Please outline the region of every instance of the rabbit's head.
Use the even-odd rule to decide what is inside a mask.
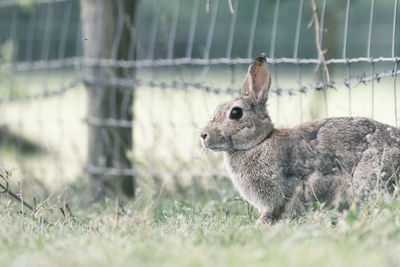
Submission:
[[[203,146],[212,150],[221,151],[245,150],[257,145],[267,138],[273,129],[273,125],[266,111],[266,103],[268,96],[268,92],[271,82],[269,68],[267,64],[265,54],[261,54],[250,65],[242,88],[241,97],[225,103],[218,106],[214,114],[211,119],[203,129],[201,135],[201,141]]]

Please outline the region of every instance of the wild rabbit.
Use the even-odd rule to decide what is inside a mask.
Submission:
[[[331,207],[345,208],[361,198],[379,185],[388,193],[393,193],[398,183],[400,164],[400,129],[365,118],[343,117],[322,119],[304,123],[289,129],[275,129],[266,109],[266,103],[271,80],[265,54],[261,54],[250,65],[243,85],[241,97],[218,106],[214,114],[201,133],[202,146],[215,151],[224,151],[225,164],[234,185],[242,196],[262,213],[257,223],[274,222],[284,214],[298,214],[304,211],[307,203],[318,201],[327,203]]]

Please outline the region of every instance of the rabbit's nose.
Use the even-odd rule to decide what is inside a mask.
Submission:
[[[201,133],[200,137],[201,135],[201,138],[205,140],[208,135],[207,133]]]

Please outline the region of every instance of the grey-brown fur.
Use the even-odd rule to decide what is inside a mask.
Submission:
[[[243,86],[242,97],[220,105],[210,121],[204,128],[201,135],[203,145],[211,150],[224,151],[225,163],[233,183],[242,196],[262,212],[259,222],[272,222],[280,218],[285,211],[287,214],[300,213],[305,209],[305,204],[315,201],[325,202],[334,207],[345,208],[379,186],[391,193],[398,181],[400,164],[400,129],[368,119],[348,117],[323,119],[304,123],[291,129],[275,129],[265,108],[270,82],[269,70],[263,54],[251,64]],[[229,119],[233,107],[239,107],[243,112],[243,117],[239,119]]]

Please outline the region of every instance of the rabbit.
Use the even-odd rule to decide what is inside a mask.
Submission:
[[[319,202],[341,210],[345,209],[376,188],[377,182],[389,193],[393,193],[397,185],[400,166],[400,129],[367,118],[347,117],[326,118],[303,123],[293,128],[283,129],[275,128],[266,109],[266,104],[271,81],[271,77],[265,54],[260,54],[250,65],[244,81],[240,97],[218,106],[211,119],[202,130],[200,137],[203,147],[215,151],[223,151],[225,165],[233,184],[243,198],[258,209],[261,215],[256,224],[273,223],[282,218],[284,214],[288,216],[301,215],[312,202]]]

